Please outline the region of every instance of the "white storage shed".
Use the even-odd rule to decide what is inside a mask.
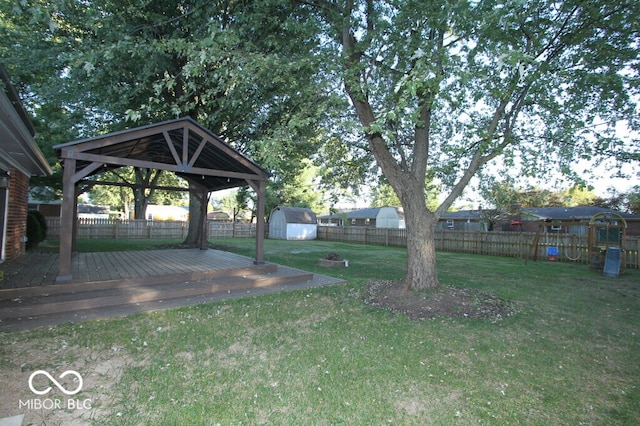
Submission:
[[[274,239],[297,240],[305,240],[316,239],[317,235],[317,219],[315,213],[307,208],[278,206],[271,211],[269,218],[269,238]]]
[[[378,212],[376,216],[376,228],[389,228],[402,229],[406,227],[405,224],[403,208],[399,207],[381,207]]]

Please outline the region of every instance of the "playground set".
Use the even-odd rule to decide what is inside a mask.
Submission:
[[[623,254],[623,243],[626,233],[627,223],[621,215],[613,212],[603,212],[593,216],[588,223],[588,246],[589,268],[596,271],[601,271],[604,276],[616,278],[624,272]],[[533,261],[537,260],[538,254],[538,245],[542,234],[550,235],[546,228],[550,228],[556,232],[556,236],[559,240],[560,230],[564,227],[585,226],[585,221],[567,222],[558,222],[544,221],[539,224],[533,243]],[[560,254],[560,244],[547,246],[547,259],[551,261],[557,261]],[[577,260],[577,258],[573,259],[566,254],[570,260]]]

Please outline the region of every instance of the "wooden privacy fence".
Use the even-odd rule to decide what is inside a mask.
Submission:
[[[435,239],[436,250],[453,252],[514,257],[529,259],[533,257],[535,250],[533,246],[536,233],[457,231],[437,231]],[[363,227],[318,226],[317,238],[321,240],[406,247],[406,229],[388,229]],[[588,242],[588,236],[549,233],[541,236],[538,243],[537,252],[538,259],[546,259],[547,247],[557,247],[559,252],[557,260],[585,263],[590,263]],[[623,241],[623,262],[627,268],[640,268],[640,238],[627,236]]]
[[[458,231],[437,231],[435,239],[437,250],[453,252],[514,257],[529,259],[533,257],[535,233]],[[148,239],[155,238],[159,239],[186,238],[189,223],[181,221],[170,221],[95,219],[79,218],[78,223],[78,238]],[[318,226],[317,236],[319,240],[406,247],[406,229],[390,229],[366,227],[358,227]],[[538,259],[546,259],[547,247],[557,247],[559,252],[557,259],[561,261],[570,261],[588,264],[590,262],[587,236],[547,233],[540,237],[537,249]],[[208,238],[254,238],[256,234],[256,224],[208,221]],[[623,263],[626,268],[640,268],[640,238],[627,236],[623,241]],[[47,217],[48,233],[49,238],[60,238],[60,218]]]
[[[183,221],[126,220],[110,219],[78,218],[77,237],[84,239],[95,239],[99,238],[114,239],[176,239],[185,238],[188,232],[188,223]],[[208,238],[245,238],[256,237],[256,225],[248,223],[219,222],[208,221]],[[47,235],[51,238],[59,238],[60,232],[60,218],[47,217]]]

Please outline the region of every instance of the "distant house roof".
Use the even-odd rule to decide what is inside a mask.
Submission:
[[[78,204],[77,209],[78,214],[110,214],[110,206],[97,205],[83,204]]]
[[[353,219],[375,219],[380,209],[381,208],[368,208],[342,212],[328,215],[321,216],[321,218],[326,219],[340,219],[344,218]]]
[[[207,214],[207,219],[210,220],[229,220],[231,216],[227,213],[223,211],[212,211]]]
[[[315,213],[311,210],[307,208],[293,207],[282,206],[278,206],[272,211],[281,211],[284,215],[286,223],[314,224],[317,224],[317,219]]]
[[[486,211],[482,210],[459,210],[461,211],[447,212],[441,215],[441,220],[480,220],[482,216]]]
[[[552,220],[590,220],[594,215],[602,213],[614,213],[619,215],[626,219],[635,219],[640,220],[640,216],[595,206],[578,206],[576,207],[551,207],[525,208],[521,210],[523,214],[531,217],[535,220],[543,220],[547,219]]]

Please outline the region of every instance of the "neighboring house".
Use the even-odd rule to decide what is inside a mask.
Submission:
[[[45,201],[41,200],[39,196],[34,194],[33,191],[30,191],[28,199],[28,210],[34,210],[39,211],[43,216],[48,217],[52,217],[59,218],[60,214],[62,201],[53,199],[49,201]],[[53,194],[51,194],[50,198],[54,198]]]
[[[524,208],[515,213],[507,214],[492,210],[463,210],[455,212],[448,212],[442,215],[437,226],[437,230],[478,231],[487,231],[492,230],[499,231],[536,232],[542,224],[541,232],[554,233],[567,233],[575,235],[588,235],[589,222],[594,215],[609,212],[617,214],[624,218],[627,224],[626,235],[640,235],[640,216],[615,211],[599,207],[589,206],[580,206],[578,207],[554,207]]]
[[[575,235],[587,235],[589,222],[596,214],[613,213],[622,217],[625,221],[627,226],[626,231],[627,235],[640,235],[640,216],[595,206],[580,206],[576,207],[553,207],[527,208],[521,209],[521,215],[523,226],[526,224],[544,222],[544,232],[556,232],[567,233]]]
[[[269,238],[275,239],[294,240],[307,240],[316,239],[317,235],[317,219],[315,213],[307,208],[303,208],[279,206],[272,210],[269,216]]]
[[[486,211],[479,209],[477,210],[463,210],[452,212],[447,212],[442,215],[437,225],[436,230],[478,231],[488,231],[490,228],[489,223],[485,218]]]
[[[51,169],[44,156],[34,141],[35,130],[3,66],[0,63],[0,141],[0,262],[16,258],[24,254],[27,236],[26,229],[28,206],[29,180],[31,176],[46,176],[52,173]]]
[[[216,210],[216,211],[209,212],[207,215],[207,220],[212,221],[223,221],[227,222],[232,220],[229,214],[223,211]]]
[[[94,205],[88,204],[78,204],[77,209],[77,218],[94,219],[109,219],[111,212],[109,206]]]
[[[404,213],[402,207],[375,207],[342,212],[333,214],[320,216],[318,219],[320,225],[347,226],[359,226],[383,228],[405,228]]]
[[[323,215],[318,218],[318,223],[322,225],[345,226],[375,226],[376,218],[380,208],[366,208],[364,209],[351,210],[327,215]]]

